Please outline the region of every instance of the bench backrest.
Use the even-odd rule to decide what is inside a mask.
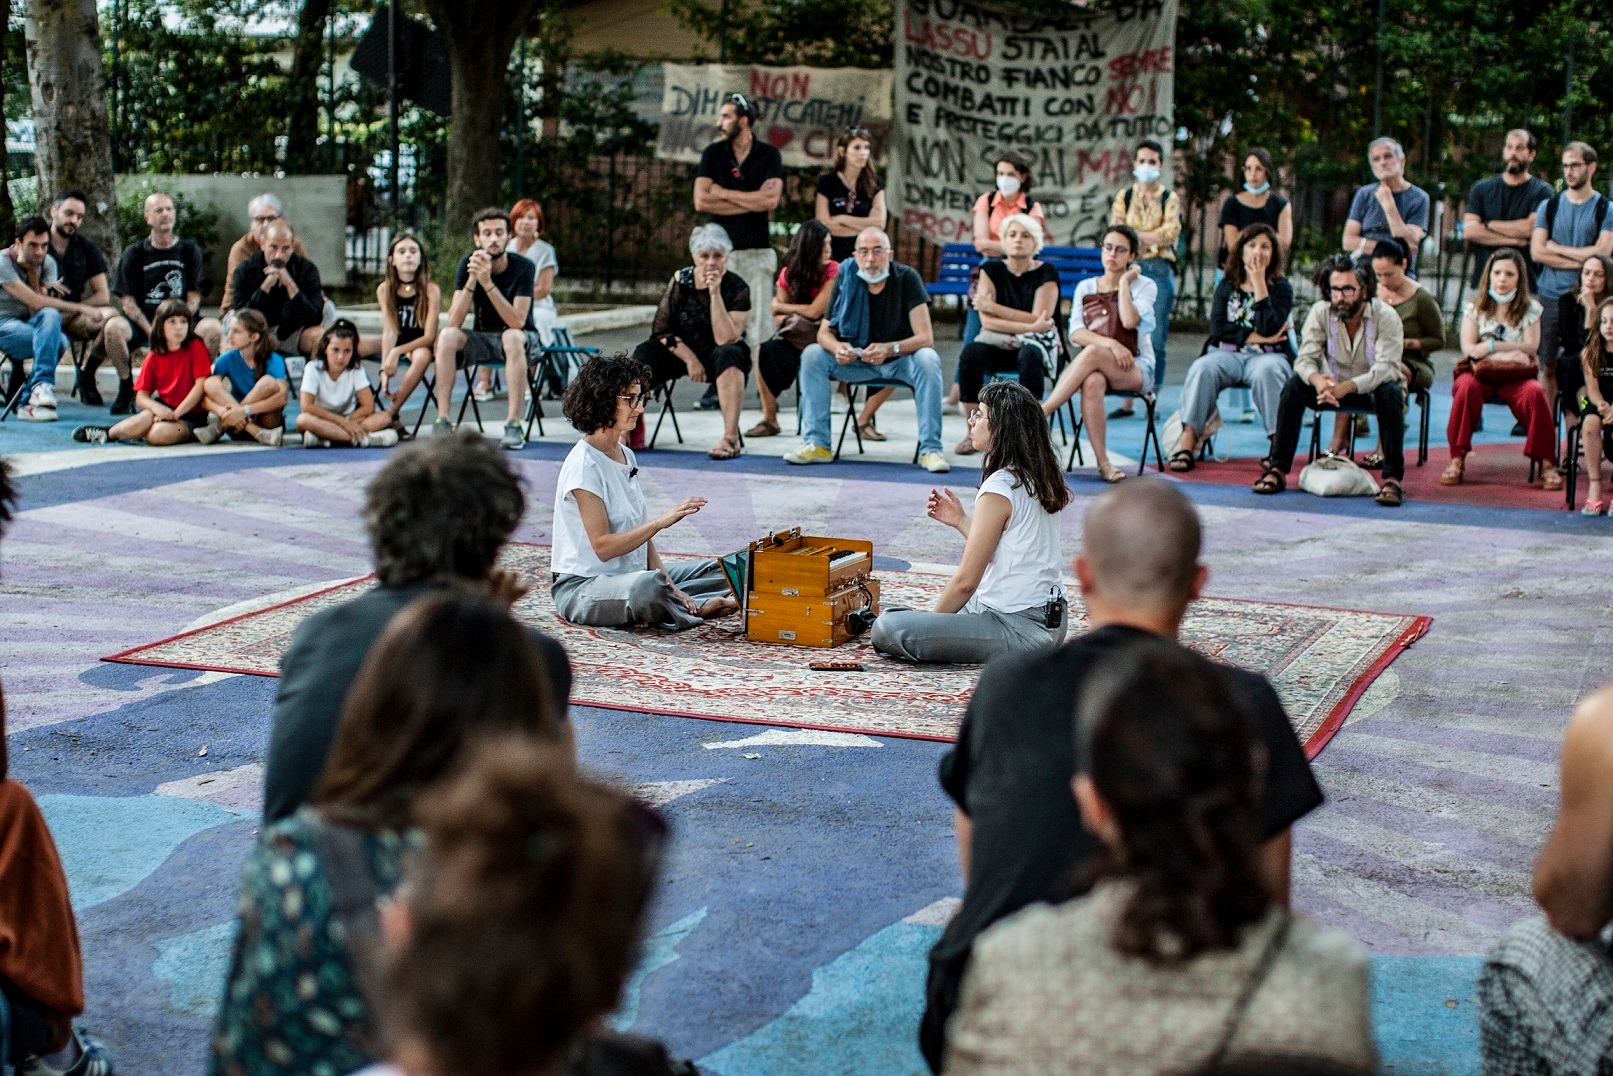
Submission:
[[[1045,246],[1036,258],[1054,266],[1059,275],[1061,297],[1069,299],[1079,281],[1102,274],[1101,253],[1097,247],[1055,246]],[[966,290],[971,273],[983,259],[971,244],[947,244],[942,248],[937,276],[934,282],[942,287],[930,289],[939,294],[955,294]]]

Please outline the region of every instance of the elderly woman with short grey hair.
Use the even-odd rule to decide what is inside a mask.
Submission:
[[[727,260],[734,247],[725,230],[716,223],[695,227],[689,243],[694,265],[675,272],[659,304],[650,338],[635,349],[632,357],[649,368],[654,386],[670,389],[672,382],[686,374],[693,383],[715,382],[724,424],[724,438],[707,453],[713,459],[729,460],[741,455],[739,420],[745,384],[752,365],[751,350],[742,336],[753,300],[744,279],[728,269]]]

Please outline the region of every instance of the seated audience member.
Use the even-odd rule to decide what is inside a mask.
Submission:
[[[1550,403],[1538,379],[1541,303],[1532,297],[1523,255],[1512,248],[1500,248],[1491,255],[1485,267],[1483,290],[1464,305],[1461,327],[1462,358],[1456,365],[1447,435],[1451,459],[1438,481],[1445,486],[1463,482],[1466,456],[1471,452],[1473,432],[1485,402],[1500,397],[1526,430],[1524,455],[1540,464],[1543,490],[1561,490],[1563,481],[1555,465],[1557,457],[1556,431]]]
[[[366,488],[364,516],[379,584],[351,601],[312,615],[297,628],[280,666],[279,686],[265,771],[264,821],[269,824],[291,815],[307,799],[324,765],[349,686],[373,643],[400,609],[415,599],[453,584],[475,585],[511,603],[525,594],[529,583],[495,568],[496,557],[522,519],[526,502],[519,483],[503,456],[480,435],[469,432],[406,445],[388,459]],[[563,715],[573,677],[561,644],[533,629],[529,633],[545,659],[548,683]]]
[[[1580,267],[1579,286],[1558,299],[1558,326],[1560,337],[1560,350],[1557,362],[1557,382],[1560,393],[1565,423],[1571,427],[1580,415],[1580,401],[1585,385],[1582,362],[1583,350],[1597,333],[1597,312],[1602,303],[1613,296],[1613,257],[1593,253]],[[1547,300],[1541,297],[1543,307]]]
[[[219,416],[219,423],[225,432],[272,447],[281,446],[283,436],[283,410],[290,397],[288,375],[283,357],[274,351],[268,326],[260,312],[244,308],[236,314],[226,335],[227,350],[213,365],[213,374],[204,381],[206,404],[211,412]]]
[[[393,238],[388,250],[385,279],[377,286],[376,295],[382,318],[380,394],[388,399],[387,411],[397,425],[401,426],[401,412],[412,393],[432,364],[440,312],[440,287],[431,278],[428,258],[418,238],[409,232]],[[400,379],[398,369],[400,362],[407,366]]]
[[[1067,607],[1061,585],[1059,515],[1071,500],[1037,398],[1021,384],[997,382],[985,386],[968,418],[974,450],[985,454],[972,518],[951,490],[930,490],[926,515],[962,533],[966,543],[959,566],[930,611],[895,609],[884,612],[873,624],[871,641],[877,652],[914,662],[980,663],[1008,652],[1041,648],[1064,641]],[[965,402],[972,391],[965,385]]]
[[[743,336],[753,299],[744,280],[726,267],[733,244],[721,225],[709,224],[694,228],[688,245],[695,264],[675,272],[660,300],[650,338],[636,347],[632,357],[650,371],[650,386],[668,386],[686,374],[693,383],[715,382],[724,426],[723,439],[707,453],[712,459],[727,460],[741,456],[738,427],[746,380],[752,365],[751,351]]]
[[[1401,319],[1403,336],[1400,377],[1408,398],[1416,392],[1431,389],[1434,377],[1433,354],[1445,346],[1443,316],[1433,293],[1406,273],[1409,256],[1401,239],[1389,238],[1376,243],[1371,261],[1377,281],[1377,297],[1392,308]],[[1346,446],[1346,416],[1340,415],[1335,418],[1331,452],[1342,453]],[[1374,470],[1382,466],[1383,453],[1380,445],[1361,461],[1364,467]]]
[[[0,1070],[15,1065],[24,1076],[53,1073],[65,1076],[113,1076],[113,1061],[103,1048],[72,1026],[72,1019],[83,1012],[85,1004],[79,939],[65,872],[44,817],[28,789],[8,776],[4,695],[0,687],[0,1001],[10,1009],[9,1053],[0,1055]],[[0,533],[12,519],[16,497],[9,464],[0,459]]]
[[[284,354],[310,355],[320,338],[325,306],[319,271],[312,261],[292,250],[295,238],[290,227],[282,221],[269,225],[264,229],[262,249],[245,261],[234,271],[233,288],[239,308],[259,311],[269,325],[274,349]]]
[[[27,216],[17,223],[13,243],[0,253],[0,350],[16,359],[33,359],[32,371],[23,383],[17,416],[24,421],[56,421],[55,374],[60,358],[68,346],[63,329],[63,315],[99,315],[83,304],[68,302],[57,297],[58,266],[50,251],[50,226],[42,216]],[[12,385],[20,380],[21,363],[13,363]]]
[[[615,1009],[638,958],[647,907],[658,873],[666,825],[625,793],[580,775],[565,751],[511,735],[483,743],[453,777],[423,799],[419,812],[427,846],[411,872],[405,898],[381,918],[387,939],[381,1014],[395,1063],[362,1076],[430,1076],[441,1073],[571,1073],[580,1076],[693,1073],[693,1066],[675,1066],[657,1042],[598,1034],[599,1023]]]
[[[563,413],[582,436],[561,466],[555,494],[551,593],[557,613],[569,623],[606,627],[645,625],[679,631],[738,609],[717,562],[711,559],[665,567],[652,538],[707,504],[702,496],[687,497],[656,518],[649,518],[635,455],[625,442],[642,413],[651,373],[636,359],[600,355],[586,363],[563,395]]]
[[[1254,493],[1269,495],[1285,490],[1306,409],[1372,410],[1377,416],[1383,460],[1381,489],[1375,500],[1385,507],[1397,507],[1403,502],[1405,394],[1400,382],[1403,324],[1392,308],[1376,296],[1376,280],[1370,262],[1338,253],[1320,263],[1312,280],[1325,299],[1313,304],[1305,320],[1295,367],[1281,394],[1272,454],[1263,464],[1263,473],[1253,486]]]
[[[1242,232],[1252,225],[1263,224],[1271,228],[1277,238],[1276,254],[1286,256],[1292,244],[1293,231],[1291,203],[1274,188],[1279,179],[1271,154],[1263,148],[1257,147],[1250,149],[1242,165],[1243,187],[1222,202],[1218,222],[1221,238],[1218,264],[1224,271]]]
[[[316,448],[343,445],[354,447],[386,447],[397,443],[398,437],[390,413],[376,410],[374,395],[358,357],[359,334],[351,322],[341,319],[321,335],[304,370],[299,396],[300,412],[296,419],[296,428],[303,433],[303,447]]]
[[[533,325],[543,346],[552,345],[558,318],[557,308],[552,293],[558,269],[558,260],[554,246],[543,239],[544,220],[541,208],[533,199],[520,199],[510,212],[513,230],[509,250],[533,262],[536,272],[531,310]]]
[[[1124,473],[1108,464],[1104,396],[1111,391],[1150,392],[1154,387],[1155,356],[1154,352],[1155,282],[1143,274],[1135,256],[1139,240],[1136,232],[1126,224],[1109,225],[1101,239],[1103,274],[1078,283],[1072,298],[1068,338],[1081,350],[1064,370],[1043,405],[1044,415],[1053,416],[1078,390],[1082,396],[1083,431],[1092,445],[1098,474],[1110,484],[1124,479]]]
[[[508,411],[501,444],[507,449],[518,450],[525,446],[524,411],[529,346],[536,342],[530,312],[535,274],[534,264],[527,259],[507,252],[511,224],[507,213],[498,207],[477,211],[470,226],[477,249],[463,259],[459,265],[446,328],[438,334],[435,346],[435,391],[438,414],[433,430],[439,434],[452,429],[448,418],[457,370],[471,364],[503,367],[507,386]],[[471,330],[463,328],[466,317],[475,310]]]
[[[776,436],[781,432],[777,419],[777,397],[797,380],[803,348],[814,339],[828,306],[832,283],[842,266],[830,257],[829,230],[818,220],[803,222],[786,251],[770,308],[778,334],[761,344],[758,350],[758,389],[763,415],[761,421],[745,433],[746,438]],[[862,433],[867,437],[877,433],[871,420]]]
[[[133,412],[134,398],[130,360],[126,343],[112,348],[106,330],[114,314],[108,280],[108,266],[100,247],[79,231],[87,212],[87,200],[81,192],[71,190],[56,194],[50,209],[50,249],[60,275],[54,291],[57,298],[89,308],[64,315],[63,330],[69,340],[89,343],[78,379],[79,400],[89,406],[101,406],[104,402],[96,386],[95,373],[103,359],[111,361],[120,383],[110,414],[123,416]]]
[[[966,421],[980,405],[980,391],[988,375],[1012,372],[1039,403],[1043,393],[1045,372],[1052,368],[1059,349],[1054,319],[1059,300],[1059,278],[1055,267],[1035,259],[1042,247],[1042,226],[1033,218],[1022,214],[1004,219],[1000,229],[1005,258],[982,263],[973,305],[980,318],[981,330],[960,352],[958,382]],[[967,429],[963,440],[953,451],[965,456],[977,450]]]
[[[1583,348],[1578,407],[1582,420],[1581,442],[1584,450],[1587,485],[1586,500],[1582,510],[1585,515],[1607,515],[1611,506],[1602,496],[1601,466],[1604,458],[1604,442],[1613,428],[1613,300],[1605,300],[1596,310],[1597,331]]]
[[[363,986],[371,968],[363,907],[350,904],[356,895],[368,903],[385,899],[398,887],[407,856],[421,845],[417,809],[422,792],[447,775],[479,736],[520,732],[570,752],[570,734],[560,702],[547,678],[543,653],[504,605],[466,590],[425,596],[400,613],[377,639],[349,691],[328,760],[308,806],[265,828],[242,870],[238,907],[239,927],[214,1031],[209,1071],[217,1076],[235,1073],[350,1073],[375,1059],[374,1011]]]
[[[1247,387],[1269,438],[1275,435],[1279,399],[1292,371],[1294,356],[1287,336],[1293,302],[1293,289],[1283,274],[1283,262],[1277,235],[1271,227],[1260,222],[1247,227],[1234,241],[1213,297],[1206,351],[1188,369],[1179,405],[1182,424],[1181,446],[1168,461],[1173,472],[1193,471],[1200,442],[1217,408],[1218,395],[1227,388]]]
[[[169,299],[182,301],[193,318],[198,316],[201,300],[203,253],[198,243],[175,235],[176,208],[171,197],[156,191],[144,200],[144,218],[150,230],[148,237],[126,248],[120,258],[112,289],[119,298],[122,314],[113,318],[107,329],[109,345],[136,349],[144,347],[152,336],[153,318],[158,307]],[[207,317],[196,322],[195,333],[206,344],[210,357],[219,354],[223,327],[218,319]]]
[[[143,441],[153,446],[169,446],[195,440],[208,445],[216,442],[224,433],[216,418],[210,417],[204,384],[213,371],[207,348],[194,332],[189,309],[182,300],[165,300],[153,314],[151,348],[135,379],[137,411],[113,426],[84,425],[73,429],[73,440],[91,443]]]
[[[1533,871],[1533,894],[1544,916],[1527,919],[1506,930],[1489,953],[1478,980],[1477,999],[1483,1072],[1488,1076],[1600,1076],[1613,1053],[1613,1025],[1607,1017],[1613,1006],[1613,959],[1606,943],[1606,931],[1613,918],[1613,688],[1606,687],[1580,704],[1569,723],[1562,746],[1559,813]]]
[[[1290,910],[1268,890],[1262,867],[1257,809],[1264,757],[1254,734],[1255,715],[1221,672],[1171,641],[1137,640],[1086,685],[1074,726],[1080,768],[1072,783],[1083,829],[1102,846],[1082,878],[1092,889],[1077,901],[1025,908],[977,939],[947,1038],[946,1073],[1079,1072],[1158,1074],[1237,1071],[1240,1054],[1339,1061],[1363,1076],[1375,1073],[1365,956],[1354,942]]]
[[[1177,640],[1188,606],[1201,592],[1209,573],[1199,562],[1201,531],[1195,508],[1170,481],[1144,477],[1095,497],[1083,518],[1083,552],[1074,563],[1091,630],[1060,647],[1004,656],[986,666],[965,714],[956,746],[943,757],[939,773],[943,788],[954,802],[960,858],[966,883],[962,905],[932,951],[920,1045],[931,1066],[940,1069],[948,1023],[973,944],[982,931],[1027,905],[1068,895],[1066,881],[1103,851],[1098,838],[1083,829],[1083,816],[1069,790],[1085,759],[1071,731],[1077,707],[1085,701],[1089,679],[1139,639]],[[1253,714],[1255,739],[1263,747],[1266,763],[1255,815],[1258,875],[1273,905],[1287,906],[1289,887],[1291,826],[1321,803],[1322,796],[1278,696],[1264,677],[1193,656],[1180,651],[1192,663],[1221,670],[1241,704]]]
[[[891,243],[885,232],[870,228],[860,233],[854,253],[855,270],[844,264],[833,283],[828,316],[820,327],[817,341],[803,350],[799,385],[805,443],[782,458],[793,464],[827,463],[835,459],[830,444],[830,380],[856,385],[879,378],[908,385],[914,392],[919,432],[920,465],[933,474],[951,470],[942,450],[940,357],[935,350],[927,294],[916,270],[893,261]]]
[[[249,230],[232,244],[227,256],[224,290],[220,304],[221,316],[233,310],[244,302],[234,290],[233,283],[237,269],[264,248],[266,230],[271,226],[285,221],[283,204],[276,195],[264,193],[253,198],[248,205]],[[303,258],[307,258],[307,251],[300,239],[293,238],[293,252]]]

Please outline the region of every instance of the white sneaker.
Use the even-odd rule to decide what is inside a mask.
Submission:
[[[473,393],[473,397],[478,403],[483,402],[489,402],[495,399],[493,391],[489,388],[477,388]]]
[[[44,408],[54,411],[58,407],[53,387],[46,383],[41,383],[32,390],[29,402],[37,408]]]
[[[57,421],[59,413],[52,407],[46,407],[30,403],[17,408],[17,416],[21,421],[36,422],[48,422]]]
[[[282,447],[284,431],[280,426],[274,428],[261,428],[255,439],[261,444],[270,447]]]
[[[330,442],[313,434],[308,432],[304,432],[303,437],[303,447],[311,449],[329,447]]]
[[[368,433],[362,441],[361,447],[371,448],[376,447],[389,447],[395,445],[398,441],[398,435],[396,430],[389,427],[381,430]]]
[[[193,429],[192,434],[196,441],[204,445],[211,445],[220,440],[224,432],[221,426],[215,423],[210,423]]]
[[[950,465],[943,454],[938,451],[929,451],[921,454],[918,464],[930,473],[948,473],[951,469]]]

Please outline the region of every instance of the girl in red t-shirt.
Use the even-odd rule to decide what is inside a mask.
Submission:
[[[207,445],[219,440],[223,428],[216,424],[210,425],[204,403],[204,383],[213,368],[207,346],[195,334],[190,310],[182,300],[170,299],[159,305],[152,319],[151,350],[140,367],[134,383],[137,409],[134,414],[111,427],[81,426],[73,431],[73,438],[80,442],[143,441],[154,446],[171,446],[195,439]]]

